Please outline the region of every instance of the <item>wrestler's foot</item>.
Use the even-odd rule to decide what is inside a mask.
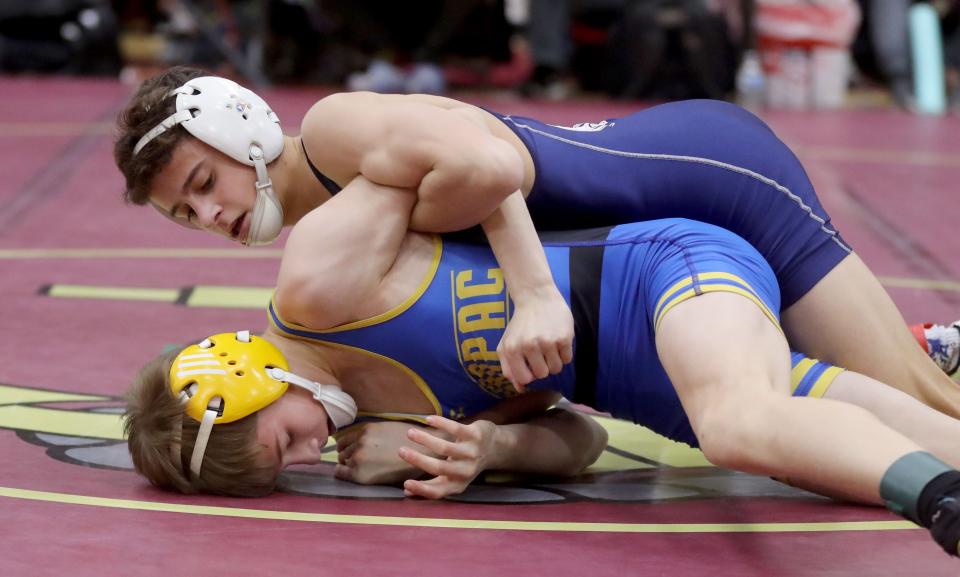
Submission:
[[[949,375],[956,373],[960,367],[960,320],[949,326],[945,326],[928,323],[920,325],[913,325],[909,328],[922,348],[924,348],[941,369]]]
[[[941,499],[933,516],[930,531],[933,538],[948,554],[955,557],[960,556],[960,501],[953,497],[948,496]]]

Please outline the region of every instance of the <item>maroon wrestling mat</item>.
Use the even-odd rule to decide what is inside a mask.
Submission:
[[[263,327],[262,305],[278,269],[278,249],[243,249],[206,235],[170,227],[149,210],[125,207],[120,200],[121,178],[111,162],[112,119],[131,91],[119,83],[83,80],[0,78],[0,271],[0,316],[3,328],[0,367],[0,576],[202,575],[366,575],[500,577],[516,575],[907,576],[955,576],[960,570],[918,529],[881,509],[842,505],[764,479],[708,467],[698,453],[667,443],[634,426],[604,419],[612,440],[601,461],[579,478],[563,480],[491,476],[455,500],[432,502],[404,499],[398,488],[357,486],[333,480],[330,465],[292,471],[283,478],[284,490],[264,499],[190,498],[156,491],[133,473],[118,427],[120,397],[137,368],[166,345],[229,329]],[[960,205],[955,189],[960,172],[960,118],[933,119],[880,110],[819,113],[768,113],[763,116],[803,159],[838,227],[883,281],[910,322],[960,317],[960,237],[954,228]],[[500,111],[534,115],[558,123],[592,121],[629,112],[637,106],[599,101],[551,104],[488,97],[476,102]],[[302,114],[324,91],[276,89],[264,94],[292,132]]]

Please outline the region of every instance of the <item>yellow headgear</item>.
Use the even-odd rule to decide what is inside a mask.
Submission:
[[[268,370],[274,367],[287,370],[288,365],[283,355],[273,344],[262,338],[250,335],[246,330],[238,333],[223,333],[211,336],[200,343],[185,348],[174,360],[170,370],[170,385],[174,395],[179,397],[183,391],[188,398],[185,412],[197,421],[202,421],[204,415],[213,400],[218,397],[222,400],[215,424],[229,423],[243,418],[267,406],[278,398],[286,391],[288,383],[271,377]]]
[[[249,330],[214,335],[181,351],[171,365],[169,380],[172,393],[185,401],[185,412],[200,424],[190,465],[190,471],[199,476],[205,450],[214,424],[229,423],[250,415],[272,403],[286,392],[289,383],[310,391],[315,399],[322,404],[336,430],[352,422],[357,415],[357,406],[351,397],[335,385],[322,385],[288,372],[288,364],[282,353],[272,344],[263,338],[250,335]],[[174,464],[180,462],[180,444],[178,439],[170,448]]]

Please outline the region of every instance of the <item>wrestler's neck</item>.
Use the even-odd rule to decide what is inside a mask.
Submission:
[[[300,137],[285,136],[285,143],[283,151],[279,157],[269,165],[268,169],[275,191],[284,211],[284,226],[293,225],[309,212],[331,198],[329,192],[322,186],[309,168],[300,141]]]

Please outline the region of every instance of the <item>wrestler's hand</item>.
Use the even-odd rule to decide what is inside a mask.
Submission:
[[[423,472],[400,458],[398,451],[401,447],[414,447],[418,450],[424,449],[407,438],[407,430],[419,426],[401,422],[366,422],[351,427],[343,431],[337,438],[338,464],[335,469],[335,476],[340,479],[362,484],[391,484],[422,476]]]
[[[420,445],[416,450],[405,447],[400,448],[399,454],[406,462],[433,476],[427,480],[408,479],[403,485],[405,496],[418,496],[431,499],[439,499],[463,492],[476,477],[485,470],[487,460],[493,448],[497,426],[493,422],[480,420],[467,425],[437,416],[430,416],[427,423],[436,429],[428,430],[416,428],[408,430],[408,437]],[[445,434],[453,440],[448,441],[441,437]]]
[[[554,285],[535,298],[528,297],[516,302],[516,307],[497,349],[503,375],[512,382],[519,392],[523,392],[528,382],[562,372],[563,365],[572,361],[574,330],[573,316],[565,300]]]

